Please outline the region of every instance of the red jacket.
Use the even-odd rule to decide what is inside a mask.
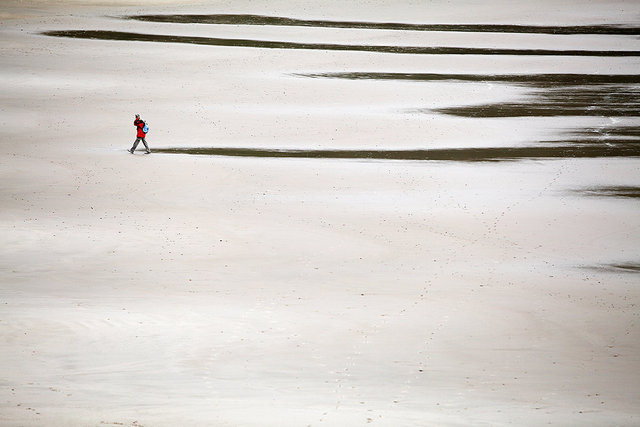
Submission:
[[[134,120],[134,126],[138,127],[137,128],[137,137],[140,138],[145,138],[146,134],[143,132],[144,122],[141,120],[138,119]]]

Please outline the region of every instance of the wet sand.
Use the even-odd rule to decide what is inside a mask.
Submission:
[[[241,1],[215,3],[118,1],[88,7],[73,1],[7,2],[0,11],[1,180],[0,241],[0,365],[0,424],[4,426],[296,426],[637,425],[640,418],[639,203],[638,31],[631,21],[639,12],[637,2],[495,2],[460,7],[440,0],[425,8],[413,2],[380,3]],[[127,153],[136,136],[132,121],[137,112],[149,123],[151,155]]]

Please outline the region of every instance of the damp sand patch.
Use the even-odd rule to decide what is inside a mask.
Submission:
[[[516,25],[500,24],[424,24],[352,21],[311,20],[286,17],[245,14],[148,14],[126,16],[125,19],[150,22],[163,23],[198,24],[233,25],[272,26],[290,26],[328,28],[417,31],[444,32],[512,33],[552,34],[559,35],[593,34],[602,35],[640,35],[640,27],[616,25],[555,26]]]
[[[533,159],[584,158],[617,157],[640,157],[640,146],[616,146],[604,145],[596,146],[546,146],[512,147],[462,148],[421,150],[291,150],[248,148],[203,147],[197,148],[158,148],[153,151],[157,153],[239,157],[277,158],[330,159],[361,160],[384,160],[429,161],[483,162],[515,161]]]
[[[41,33],[47,36],[97,40],[145,42],[192,44],[196,45],[277,49],[321,50],[334,51],[353,51],[379,53],[425,55],[501,55],[524,56],[577,56],[610,57],[633,57],[640,56],[640,51],[598,50],[559,50],[537,49],[507,49],[485,48],[442,47],[402,46],[367,45],[332,44],[318,43],[305,43],[248,39],[235,39],[204,37],[151,34],[101,30],[71,30],[69,31],[50,31]]]

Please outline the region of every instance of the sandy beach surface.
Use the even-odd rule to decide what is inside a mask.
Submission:
[[[633,1],[323,1],[148,1],[54,2],[13,0],[0,7],[0,426],[540,426],[636,426],[640,424],[640,75],[639,34],[564,34],[521,32],[332,27],[326,21],[416,24],[556,26],[607,25],[633,27],[640,15],[640,3]],[[235,23],[156,22],[127,16],[239,14]],[[135,138],[134,113],[149,122],[151,155],[127,153]],[[251,24],[247,14],[313,21],[305,25]],[[393,52],[401,47],[482,49],[439,53]],[[537,76],[570,75],[570,82],[541,83]],[[393,150],[425,158],[383,157]],[[140,42],[131,33],[166,38]],[[230,149],[255,150],[242,156]]]

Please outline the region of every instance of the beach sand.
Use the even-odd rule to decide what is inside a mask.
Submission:
[[[607,112],[589,115],[591,100],[581,113],[504,117],[465,117],[436,109],[537,101],[544,88],[498,82],[328,78],[326,73],[543,74],[637,74],[640,57],[398,54],[377,52],[264,48],[85,39],[42,35],[46,31],[98,30],[195,37],[380,46],[449,46],[523,49],[638,50],[638,36],[477,33],[285,26],[148,23],[122,17],[143,14],[253,14],[316,20],[414,23],[418,24],[633,25],[640,11],[638,2],[483,2],[348,2],[242,2],[104,2],[87,7],[83,2],[4,2],[0,10],[0,228],[0,426],[404,426],[531,425],[631,426],[640,424],[640,220],[637,197],[640,180],[638,155],[546,158],[541,156],[488,161],[247,157],[160,152],[164,149],[207,147],[283,150],[423,150],[545,146],[593,132],[599,145],[614,139],[618,128],[637,130],[639,118],[598,97]],[[149,123],[152,155],[126,153],[136,136],[132,123],[136,112]],[[619,92],[636,109],[638,84],[630,83]],[[637,140],[607,146],[637,147]]]

